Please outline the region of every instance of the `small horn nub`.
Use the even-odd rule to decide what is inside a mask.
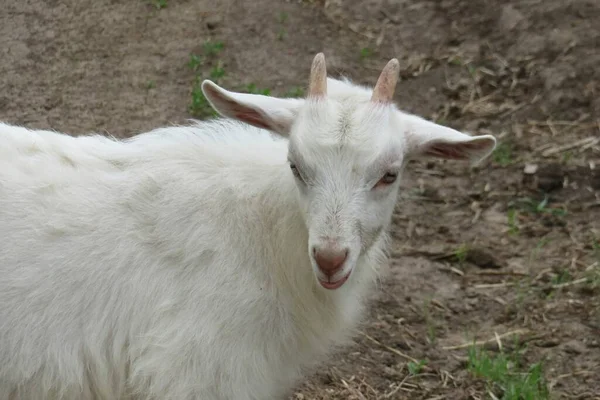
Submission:
[[[374,88],[371,101],[375,102],[388,103],[392,101],[399,76],[399,71],[400,69],[399,62],[396,58],[392,58],[387,64],[382,71]]]
[[[325,58],[323,53],[318,53],[314,58],[312,63],[309,84],[309,91],[308,96],[316,98],[325,97],[327,93],[327,75]]]

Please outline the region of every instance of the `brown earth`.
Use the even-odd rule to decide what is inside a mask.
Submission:
[[[201,54],[204,41],[223,42],[223,51],[199,67],[198,74],[206,77],[217,64],[226,72],[220,81],[227,88],[244,90],[251,82],[280,96],[293,87],[304,86],[312,55],[324,50],[330,74],[344,74],[361,83],[373,84],[387,59],[398,57],[403,68],[396,98],[401,108],[473,133],[494,133],[501,141],[495,155],[475,169],[455,162],[422,161],[411,164],[395,217],[391,270],[374,297],[370,314],[352,346],[343,351],[290,395],[295,399],[482,399],[503,394],[468,371],[466,346],[473,340],[490,340],[485,346],[493,354],[521,344],[523,366],[541,362],[553,398],[600,399],[600,67],[600,3],[596,0],[388,0],[254,1],[162,0],[166,7],[158,9],[161,0],[25,0],[3,3],[0,13],[0,120],[36,128],[49,128],[74,134],[101,131],[124,137],[166,124],[181,123],[192,116],[189,107],[194,76],[188,65],[191,53]],[[428,362],[419,373],[409,374],[409,360]]]

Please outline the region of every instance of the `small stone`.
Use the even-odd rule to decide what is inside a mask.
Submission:
[[[538,169],[538,165],[534,164],[526,164],[524,169],[524,173],[528,175],[531,175],[536,173]]]
[[[494,269],[501,268],[499,264],[490,253],[487,252],[480,249],[469,249],[467,253],[466,261],[467,261],[483,269]]]
[[[399,375],[397,371],[394,369],[390,367],[386,366],[385,368],[384,366],[384,374],[388,376],[386,377],[394,378],[398,376]]]
[[[563,348],[565,352],[572,354],[581,354],[587,352],[586,347],[584,344],[577,340],[572,340],[563,344]]]

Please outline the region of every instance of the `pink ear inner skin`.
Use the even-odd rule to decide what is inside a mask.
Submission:
[[[470,150],[482,150],[486,145],[485,141],[472,141],[474,142],[458,143],[454,144],[446,143],[437,143],[432,145],[427,148],[426,154],[443,158],[457,160],[463,160],[469,158],[467,151]]]
[[[228,99],[222,99],[228,106],[231,110],[234,116],[238,119],[245,122],[265,129],[271,129],[264,121],[264,117],[254,110],[252,108],[241,106],[237,103]]]
[[[427,148],[426,154],[434,156],[441,157],[446,159],[461,160],[465,158],[465,154],[460,147],[460,145],[440,144],[435,144]]]
[[[269,129],[269,126],[264,122],[264,118],[254,111],[250,110],[235,110],[234,113],[235,117],[243,121],[248,123],[262,128]]]

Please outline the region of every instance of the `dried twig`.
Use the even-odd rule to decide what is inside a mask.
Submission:
[[[492,288],[507,287],[514,286],[515,284],[511,282],[504,282],[500,283],[482,284],[474,285],[473,288],[480,289]]]
[[[359,391],[355,389],[350,387],[347,382],[343,379],[341,379],[342,384],[346,387],[347,390],[359,398],[359,399],[366,400],[366,397]]]
[[[501,335],[496,335],[492,338],[487,340],[479,341],[464,343],[459,345],[442,347],[442,349],[447,350],[454,350],[466,348],[473,346],[482,346],[491,343],[499,341],[501,339],[511,336],[522,334],[526,334],[530,332],[528,329],[520,329],[508,332]]]
[[[587,145],[596,141],[598,139],[595,137],[587,137],[589,138],[582,139],[571,143],[556,147],[551,148],[542,152],[542,156],[546,157],[582,146]]]
[[[555,289],[560,288],[571,286],[586,282],[587,280],[587,278],[581,278],[573,281],[557,284],[551,285],[551,288]]]
[[[480,275],[484,275],[503,276],[520,276],[524,277],[529,276],[527,273],[512,271],[496,271],[493,270],[489,271],[480,271],[475,274]]]
[[[563,379],[580,375],[589,375],[597,372],[586,370],[582,370],[574,372],[559,375],[554,378],[549,380],[549,384],[548,385],[551,390],[558,382],[559,381]]]
[[[367,334],[363,332],[360,332],[361,334],[374,343],[385,348],[395,354],[401,357],[410,361],[418,364],[420,362],[414,358],[399,351],[380,342],[374,338]]]

